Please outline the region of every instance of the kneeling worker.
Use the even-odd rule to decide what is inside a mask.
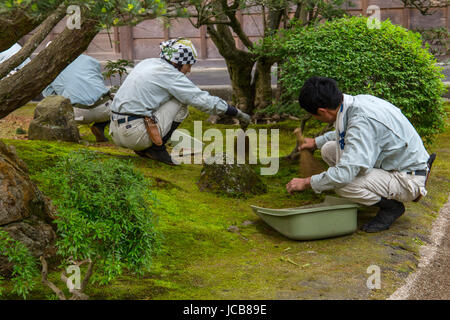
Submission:
[[[303,179],[294,178],[286,186],[289,193],[310,188],[317,192],[334,189],[337,194],[360,204],[379,207],[377,215],[361,229],[367,232],[377,232],[388,229],[394,221],[404,213],[405,209],[403,202],[418,200],[426,194],[425,184],[435,155],[429,156],[420,137],[410,122],[397,107],[379,98],[369,95],[361,95],[353,96],[342,94],[334,80],[321,77],[313,77],[306,81],[300,93],[299,100],[300,106],[319,120],[328,123],[334,123],[335,132],[330,132],[314,139],[307,137],[299,149],[309,149],[320,148],[322,157],[330,166],[326,172]]]
[[[70,99],[74,109],[74,115],[75,121],[79,124],[93,124],[90,129],[96,138],[97,142],[104,142],[108,141],[104,133],[105,128],[109,124],[111,115],[110,108],[112,100],[109,89],[105,86],[103,76],[102,76],[100,63],[95,59],[86,55],[81,55],[62,71],[58,76],[43,92],[44,97],[51,95],[60,95]]]
[[[215,115],[225,115],[236,117],[246,124],[250,123],[250,116],[231,106],[221,99],[201,90],[186,77],[192,66],[196,61],[197,54],[194,46],[189,39],[178,38],[169,40],[160,44],[161,51],[160,58],[150,58],[139,63],[128,76],[117,93],[111,106],[112,116],[110,131],[113,141],[119,146],[134,150],[138,155],[160,161],[167,164],[174,165],[173,161],[166,149],[165,145],[179,125],[188,115],[188,104],[204,112]]]

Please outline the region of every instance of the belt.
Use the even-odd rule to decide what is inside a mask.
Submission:
[[[126,118],[118,119],[117,122],[119,125],[124,123],[126,122],[135,121],[133,120],[143,119],[143,117],[139,116],[127,116]]]
[[[411,175],[413,174],[419,176],[427,176],[427,170],[418,170],[414,171],[411,171],[406,173]]]
[[[144,116],[132,115],[133,114],[120,113],[112,111],[110,111],[114,114],[124,116],[127,118],[118,119],[117,122],[119,125],[124,123],[128,121],[128,122],[144,118]]]
[[[112,111],[113,114],[120,115],[125,117],[127,118],[123,118],[116,120],[118,124],[119,125],[124,124],[123,123],[139,119],[143,119],[148,135],[150,139],[154,144],[158,146],[162,146],[163,142],[157,125],[158,121],[157,120],[154,116],[150,117],[145,116],[131,115],[116,112]]]
[[[82,104],[76,103],[78,104],[73,104],[73,107],[81,109],[86,109],[88,110],[93,109],[113,99],[113,98],[110,92],[108,90],[108,92],[104,94],[92,105],[88,106]]]

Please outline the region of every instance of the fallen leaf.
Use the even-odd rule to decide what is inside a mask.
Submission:
[[[283,257],[280,257],[280,260],[284,262],[288,262],[297,266],[298,266],[300,265],[296,263],[289,258],[285,257],[281,256]]]

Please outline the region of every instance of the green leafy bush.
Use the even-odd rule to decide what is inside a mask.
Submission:
[[[270,51],[266,41],[264,54],[275,56],[281,61],[281,80],[285,89],[283,100],[288,106],[284,106],[284,110],[292,110],[293,104],[300,108],[296,102],[300,89],[308,78],[314,76],[323,76],[335,79],[343,92],[351,95],[368,94],[382,98],[399,107],[412,123],[426,142],[431,142],[433,136],[444,128],[444,111],[441,97],[444,91],[441,68],[435,65],[436,61],[427,47],[423,48],[420,34],[410,31],[387,20],[381,23],[379,28],[368,28],[368,19],[364,17],[348,17],[327,22],[321,25],[312,27],[295,27],[281,35],[272,39]]]
[[[159,246],[160,237],[155,228],[155,217],[152,210],[156,200],[150,189],[149,181],[135,169],[131,163],[113,159],[102,160],[95,153],[83,151],[72,153],[53,168],[48,169],[36,177],[41,181],[43,190],[51,196],[58,211],[58,217],[56,221],[58,238],[56,244],[58,248],[58,254],[65,258],[77,261],[91,259],[97,268],[93,279],[106,283],[122,273],[124,268],[141,275],[150,268],[152,255]]]
[[[33,288],[35,284],[34,278],[38,273],[37,271],[36,260],[31,254],[24,244],[11,238],[7,232],[3,230],[0,230],[0,256],[6,256],[13,265],[12,278],[11,280],[14,285],[12,292],[21,296],[25,299],[29,293]],[[0,294],[2,293],[0,287]]]

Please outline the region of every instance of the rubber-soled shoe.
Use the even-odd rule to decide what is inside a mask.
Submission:
[[[169,153],[168,153],[165,145],[168,141],[174,132],[178,127],[182,123],[176,122],[172,122],[171,127],[169,131],[162,139],[163,145],[160,146],[154,145],[142,151],[135,151],[136,154],[142,157],[149,158],[153,160],[159,161],[172,166],[179,165],[179,163],[175,163]]]
[[[164,163],[173,166],[178,165],[178,163],[175,163],[170,155],[167,151],[164,145],[162,146],[154,146],[154,145],[149,148],[142,151],[135,151],[135,153],[142,157],[144,157]]]
[[[375,206],[381,207],[380,209],[375,217],[368,223],[362,226],[361,230],[371,233],[378,232],[389,229],[393,222],[399,218],[405,211],[405,207],[401,202],[391,199],[382,198]]]

